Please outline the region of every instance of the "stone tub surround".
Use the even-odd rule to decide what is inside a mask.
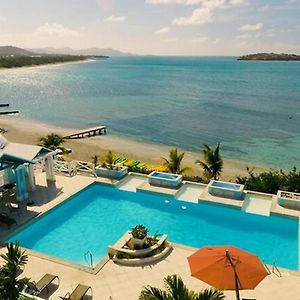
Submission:
[[[213,196],[229,198],[237,200],[242,200],[244,195],[243,190],[244,192],[244,185],[228,182],[213,180],[211,180],[208,185],[208,192]]]

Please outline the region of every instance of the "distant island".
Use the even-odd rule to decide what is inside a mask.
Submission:
[[[300,55],[291,54],[287,54],[281,53],[282,54],[270,53],[258,53],[256,54],[252,54],[244,55],[239,57],[238,60],[253,60],[272,61],[299,61],[300,59]]]
[[[20,48],[11,46],[2,46],[0,49],[0,68],[12,68],[28,66],[36,66],[48,64],[71,62],[81,61],[89,59],[98,59],[96,58],[105,59],[109,57],[107,56],[91,55],[87,56],[81,55],[67,55],[49,54],[37,53]]]

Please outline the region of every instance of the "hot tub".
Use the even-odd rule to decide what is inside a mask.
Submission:
[[[211,180],[209,184],[208,185],[208,192],[213,195],[222,197],[227,198],[237,199],[238,200],[242,198],[243,196],[244,185],[234,183],[226,182],[221,181]]]
[[[166,173],[162,172],[154,171],[148,175],[148,181],[150,185],[152,185],[162,187],[173,188],[177,188],[181,185],[182,179],[182,175]]]

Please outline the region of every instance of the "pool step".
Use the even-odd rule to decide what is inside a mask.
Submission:
[[[206,185],[195,184],[191,184],[188,183],[184,184],[183,185],[177,193],[176,192],[175,198],[178,200],[191,202],[198,203],[198,199],[199,199],[203,191],[206,187]]]
[[[258,194],[256,195],[250,194],[246,194],[246,196],[243,202],[242,209],[244,211],[248,213],[257,214],[266,216],[270,216],[270,212],[272,203],[272,196],[266,196],[264,195],[262,196]]]
[[[136,192],[136,189],[146,182],[147,181],[147,177],[139,175],[131,174],[127,176],[116,186],[121,190]]]

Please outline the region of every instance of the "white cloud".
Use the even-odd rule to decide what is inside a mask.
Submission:
[[[196,9],[193,11],[191,16],[187,17],[183,17],[177,18],[173,20],[173,24],[180,25],[199,25],[203,24],[210,23],[213,21],[213,16],[215,11],[221,8],[223,8],[227,1],[223,0],[203,0],[202,3],[201,7]]]
[[[104,21],[111,22],[122,22],[126,21],[126,17],[124,16],[117,16],[111,15],[113,16],[110,16],[105,19],[104,20]]]
[[[98,5],[100,8],[101,9],[105,11],[108,11],[113,9],[115,4],[115,1],[113,0],[97,0]]]
[[[169,38],[164,38],[160,40],[164,42],[170,43],[178,41],[178,38],[174,37],[167,37]]]
[[[165,27],[161,28],[155,31],[155,34],[160,35],[168,34],[170,31],[170,27]]]
[[[204,1],[202,0],[146,0],[145,2],[149,4],[173,4],[190,5],[195,5],[200,4]]]
[[[245,4],[245,0],[230,0],[229,3],[229,5],[238,5]]]
[[[193,38],[191,41],[195,43],[202,43],[208,41],[208,37],[204,36],[200,36]]]
[[[248,24],[244,25],[239,28],[240,31],[258,31],[262,29],[263,27],[263,23],[259,22],[261,23],[252,24]]]
[[[78,36],[80,35],[78,31],[74,30],[60,24],[55,23],[51,24],[47,23],[43,25],[42,25],[36,29],[35,33],[36,35],[49,36],[68,37],[73,37]]]

